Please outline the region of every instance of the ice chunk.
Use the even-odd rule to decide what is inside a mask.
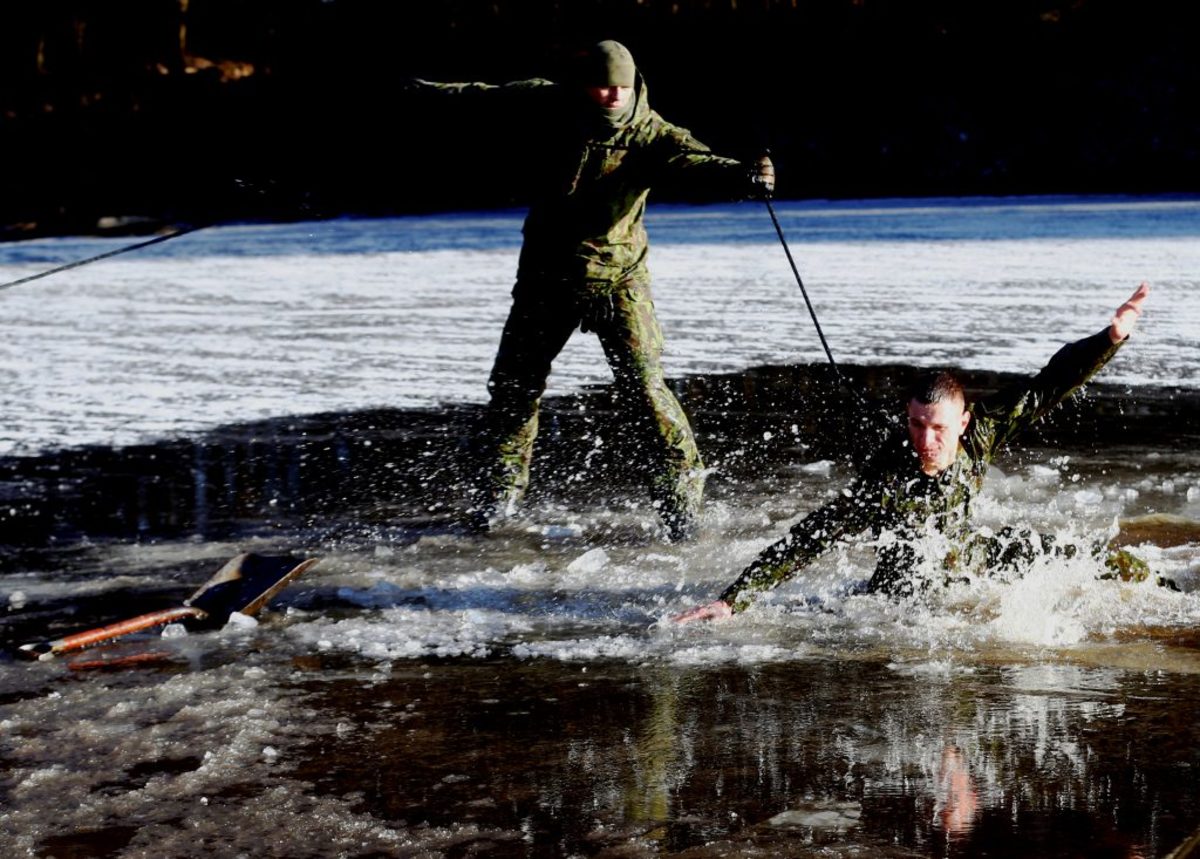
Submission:
[[[810,801],[797,808],[785,811],[772,817],[768,822],[773,827],[786,828],[805,827],[814,829],[833,830],[844,830],[858,826],[862,810],[860,804],[853,802],[826,800]]]
[[[256,618],[239,612],[232,612],[223,630],[229,630],[252,629],[258,627],[258,622]]]
[[[597,547],[586,552],[571,562],[566,568],[568,572],[577,573],[591,573],[598,572],[606,567],[610,559],[608,553],[602,548]]]
[[[541,527],[540,531],[543,536],[552,539],[563,539],[577,537],[582,535],[583,531],[582,527],[576,523],[567,523],[563,524],[549,524]]]

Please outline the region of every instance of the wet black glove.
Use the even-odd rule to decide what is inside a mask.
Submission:
[[[580,322],[580,328],[581,332],[597,331],[602,327],[612,323],[616,315],[616,309],[613,295],[609,292],[602,293],[590,293],[582,296],[579,302]]]
[[[763,154],[750,166],[749,175],[751,187],[751,196],[755,199],[768,199],[772,196],[775,186],[775,171],[773,163],[768,155]]]

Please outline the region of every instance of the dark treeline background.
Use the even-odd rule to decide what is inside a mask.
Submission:
[[[0,11],[0,128],[9,173],[0,205],[2,238],[95,230],[102,217],[136,216],[167,221],[310,217],[520,205],[521,189],[502,159],[524,132],[501,116],[436,113],[399,92],[405,78],[493,81],[557,74],[570,50],[601,38],[617,38],[631,47],[650,86],[651,105],[720,152],[748,158],[769,147],[780,169],[779,196],[790,198],[1052,193],[1196,192],[1199,120],[1196,5],[1168,0],[449,0],[438,2],[359,0],[13,0]]]

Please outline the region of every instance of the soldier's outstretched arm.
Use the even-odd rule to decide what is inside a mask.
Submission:
[[[699,198],[766,199],[773,193],[775,185],[775,167],[769,156],[765,154],[749,163],[713,153],[707,146],[693,138],[688,130],[661,120],[653,126],[654,150],[657,154],[659,166],[676,175],[676,180],[691,188],[689,195]]]
[[[1149,284],[1142,282],[1128,300],[1117,309],[1112,318],[1109,329],[1109,336],[1112,343],[1116,344],[1128,338],[1142,312],[1141,308],[1150,291]]]
[[[1118,350],[1133,329],[1149,291],[1149,286],[1144,283],[1116,311],[1107,327],[1093,335],[1063,346],[1036,376],[976,403],[972,410],[973,416],[969,432],[971,443],[980,450],[980,455],[990,458],[996,450],[1012,441],[1018,434],[1042,418],[1102,369]]]
[[[769,590],[788,580],[844,537],[859,533],[870,526],[871,512],[877,509],[877,496],[871,492],[865,492],[856,484],[837,499],[816,509],[792,528],[787,536],[767,547],[717,599],[671,618],[675,623],[687,623],[699,620],[720,620],[746,609],[759,593]]]
[[[511,82],[500,85],[480,82],[436,82],[413,77],[404,81],[400,87],[401,94],[423,96],[427,95],[438,96],[496,96],[500,97],[518,95],[549,87],[555,87],[554,83],[548,80],[538,78]]]

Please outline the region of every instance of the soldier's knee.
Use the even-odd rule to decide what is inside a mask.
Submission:
[[[494,376],[486,383],[489,396],[494,403],[517,404],[536,404],[540,399],[544,391],[544,383],[525,378],[510,376]]]

